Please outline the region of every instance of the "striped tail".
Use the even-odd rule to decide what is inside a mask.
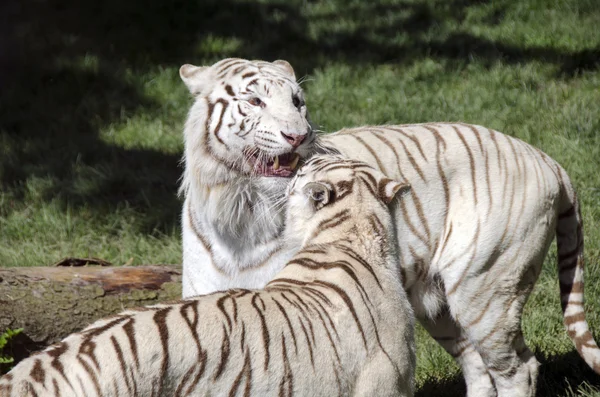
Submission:
[[[556,230],[558,253],[558,265],[561,300],[564,320],[568,334],[574,343],[579,354],[596,373],[600,374],[600,351],[590,331],[586,318],[584,308],[584,272],[583,243],[582,221],[577,197],[573,194],[570,208],[559,215]]]

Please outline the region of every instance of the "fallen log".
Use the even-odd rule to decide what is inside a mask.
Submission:
[[[181,266],[153,265],[152,266],[118,267],[107,266],[0,268],[0,334],[8,328],[13,329],[23,328],[23,332],[15,337],[11,350],[3,352],[13,356],[17,362],[31,353],[60,340],[69,334],[80,330],[97,319],[120,312],[126,308],[154,304],[165,301],[176,300],[181,297]]]

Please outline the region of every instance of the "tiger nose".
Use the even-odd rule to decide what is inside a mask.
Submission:
[[[286,134],[282,132],[281,133],[281,134],[284,138],[289,143],[295,148],[299,146],[304,140],[307,136],[303,134],[296,134],[290,133]]]

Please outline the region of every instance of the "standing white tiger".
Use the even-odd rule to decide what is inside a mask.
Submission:
[[[560,291],[567,330],[579,353],[596,372],[600,374],[600,352],[588,328],[583,309],[583,237],[578,201],[566,172],[551,158],[526,143],[483,127],[456,123],[429,124],[356,128],[321,137],[313,143],[312,135],[300,148],[302,156],[317,150],[328,150],[367,162],[392,178],[409,181],[413,190],[394,212],[402,242],[400,250],[404,283],[417,316],[432,335],[461,364],[469,396],[489,396],[514,397],[535,395],[538,363],[524,342],[520,326],[522,309],[539,274],[543,260],[556,232],[558,242]],[[265,147],[261,128],[247,131],[242,147],[228,151],[228,158],[236,161],[236,166],[218,165],[228,177],[212,184],[213,168],[201,166],[209,151],[195,149],[194,140],[214,141],[213,135],[236,136],[236,131],[249,125],[232,106],[218,112],[202,103],[216,103],[221,100],[262,104],[253,108],[255,117],[274,117],[295,124],[305,120],[306,109],[291,66],[283,61],[276,61],[281,74],[278,81],[261,72],[262,61],[224,60],[203,71],[214,77],[214,82],[188,76],[188,67],[182,67],[182,76],[188,87],[201,86],[206,88],[197,98],[186,127],[186,165],[184,191],[186,195],[183,216],[184,254],[184,295],[209,292],[234,286],[257,287],[267,283],[291,253],[282,251],[280,232],[283,225],[278,203],[287,174],[273,175],[278,154],[294,151],[293,146],[279,138]],[[252,259],[233,262],[226,259],[236,256],[242,242]],[[266,87],[250,98],[243,95],[249,82]],[[256,162],[243,156],[245,152],[260,153],[264,166],[252,168]],[[228,230],[215,226],[220,214],[231,215]],[[228,201],[202,193],[214,190],[227,193]],[[254,186],[253,195],[234,195],[241,187]],[[198,220],[207,214],[215,215],[214,224]],[[233,122],[226,124],[215,121],[225,117]],[[263,221],[251,231],[250,227],[256,220]],[[235,88],[224,93],[222,88],[230,85]],[[203,200],[188,200],[203,194]]]
[[[388,206],[398,192],[407,190],[407,186],[394,182],[366,164],[328,156],[317,158],[305,166],[290,186],[285,238],[301,250],[263,291],[231,290],[173,304],[165,304],[129,311],[97,322],[80,333],[72,335],[56,345],[23,361],[0,380],[0,397],[83,397],[267,396],[412,396],[415,360],[412,311],[400,280],[394,225]]]

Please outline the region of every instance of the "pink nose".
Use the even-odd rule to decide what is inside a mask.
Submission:
[[[295,134],[291,133],[286,134],[282,132],[281,133],[281,134],[286,140],[289,143],[295,148],[299,146],[304,140],[306,137],[306,135]]]

